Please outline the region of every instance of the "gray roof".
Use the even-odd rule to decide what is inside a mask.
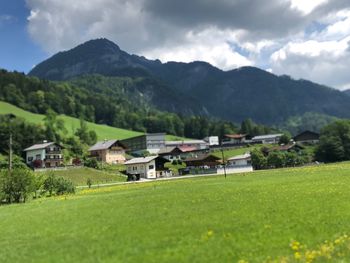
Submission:
[[[247,159],[251,158],[251,157],[250,153],[246,153],[242,155],[239,155],[229,158],[228,161],[241,160]]]
[[[148,163],[152,161],[158,157],[157,155],[155,156],[150,156],[146,157],[134,158],[130,160],[125,162],[124,164],[126,165],[135,164],[141,164]]]
[[[26,151],[38,150],[47,148],[47,147],[52,145],[56,143],[53,142],[47,142],[49,143],[36,144],[29,147],[23,150]]]
[[[279,137],[280,137],[284,134],[268,134],[266,135],[262,135],[253,137],[252,140],[258,140],[271,139]]]
[[[203,140],[184,140],[182,141],[167,141],[164,143],[168,146],[172,146],[188,144],[207,144],[207,142]]]
[[[117,140],[113,139],[115,140],[106,140],[97,142],[97,143],[88,149],[88,151],[107,150],[106,149],[110,148],[113,144],[117,142]]]

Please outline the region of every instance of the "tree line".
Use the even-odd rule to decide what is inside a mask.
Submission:
[[[211,118],[207,116],[197,116],[190,114],[174,113],[158,110],[142,91],[150,85],[147,79],[119,77],[109,78],[93,75],[81,77],[68,82],[53,82],[32,77],[19,73],[0,70],[0,100],[8,102],[26,110],[36,113],[45,114],[49,111],[74,117],[93,122],[121,128],[144,132],[164,132],[183,137],[196,138],[200,139],[209,135],[223,136],[225,134],[235,133],[239,131],[239,127],[232,122]],[[269,127],[255,126],[254,135],[267,133]]]

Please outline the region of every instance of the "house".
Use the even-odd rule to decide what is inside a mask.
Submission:
[[[218,146],[219,144],[219,137],[217,136],[208,136],[210,137],[205,137],[203,140],[209,144],[209,146]]]
[[[121,143],[127,147],[129,152],[136,153],[142,153],[143,151],[147,151],[152,154],[156,154],[158,153],[160,149],[165,147],[165,133],[147,133],[149,134],[145,134],[131,138],[121,140]]]
[[[185,152],[178,147],[164,147],[166,148],[162,148],[159,152],[158,155],[170,161],[177,160],[181,160],[182,156],[184,153]]]
[[[40,144],[36,144],[24,149],[24,152],[26,152],[26,161],[27,165],[37,168],[59,167],[63,165],[63,156],[62,151],[63,147],[57,143],[44,141],[44,142]]]
[[[312,144],[316,144],[320,141],[319,140],[320,135],[318,133],[310,131],[305,131],[297,135],[293,138],[295,142],[300,143]]]
[[[164,164],[169,161],[162,157],[158,156],[151,156],[147,157],[144,157],[136,158],[129,160],[125,162],[126,168],[126,170],[128,177],[135,177],[137,180],[141,178],[148,179],[154,179],[162,177],[171,177],[172,173],[169,169],[164,167]]]
[[[126,161],[125,154],[127,147],[119,141],[117,140],[105,140],[103,141],[97,142],[97,143],[88,149],[90,156],[97,159],[97,161],[104,162],[110,164],[122,164]]]
[[[239,155],[232,157],[227,160],[227,166],[230,167],[243,167],[252,166],[251,156],[250,153],[246,153],[242,155]]]
[[[269,135],[264,135],[256,136],[252,138],[252,142],[266,144],[277,144],[282,136],[284,134],[267,134]]]
[[[295,143],[284,144],[286,145],[281,145],[267,149],[266,150],[268,151],[264,153],[267,153],[275,151],[290,152],[292,151],[299,152],[304,149],[304,147],[294,142]]]
[[[165,142],[166,147],[177,147],[181,148],[190,147],[196,150],[204,150],[209,148],[209,143],[204,140],[184,140],[180,141],[169,141]]]
[[[221,160],[220,158],[213,155],[206,154],[203,154],[188,158],[185,160],[184,161],[187,167],[216,167],[216,166],[221,164]]]
[[[246,141],[246,134],[226,134],[223,139],[222,142],[223,145],[234,144],[244,144]]]

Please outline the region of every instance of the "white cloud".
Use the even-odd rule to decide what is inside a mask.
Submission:
[[[295,8],[304,13],[305,15],[310,13],[317,7],[328,2],[328,0],[291,0],[291,4],[292,8]]]
[[[268,2],[259,0],[219,0],[215,1],[187,0],[91,0],[87,1],[77,0],[26,0],[31,13],[28,19],[28,30],[32,38],[50,54],[73,47],[85,41],[96,38],[105,37],[115,42],[125,51],[142,55],[154,59],[158,58],[165,62],[170,60],[188,62],[196,60],[203,60],[223,69],[230,69],[241,66],[250,65],[260,66],[278,74],[289,74],[297,78],[301,77],[340,88],[350,85],[350,74],[346,74],[350,64],[348,43],[350,35],[350,3],[346,0],[272,0]],[[315,23],[316,27],[310,27]]]

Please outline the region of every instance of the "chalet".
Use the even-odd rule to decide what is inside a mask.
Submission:
[[[190,147],[194,149],[195,150],[201,150],[208,149],[209,147],[209,143],[204,140],[184,140],[180,141],[169,141],[165,142],[166,147],[176,147],[183,148]]]
[[[201,154],[203,155],[199,155],[192,157],[188,158],[185,160],[183,161],[185,162],[187,167],[215,167],[221,164],[221,160],[220,158],[213,155],[205,154]]]
[[[121,143],[127,147],[129,152],[136,153],[140,153],[143,151],[147,151],[152,154],[156,154],[160,151],[159,150],[165,147],[165,133],[151,133],[153,134],[148,133],[148,134],[141,135],[136,137],[130,138],[123,140],[121,140]]]
[[[318,133],[310,131],[305,131],[297,135],[293,138],[295,142],[305,144],[303,143],[310,144],[316,144],[320,141],[319,140],[320,135]]]
[[[239,155],[232,157],[227,160],[227,166],[230,167],[243,167],[252,166],[251,156],[250,153],[246,153],[242,155]]]
[[[44,141],[42,144],[36,144],[24,149],[24,152],[26,152],[26,161],[27,165],[32,166],[30,167],[40,168],[59,167],[63,165],[63,156],[62,151],[63,147],[57,143]]]
[[[126,161],[125,154],[127,147],[119,141],[117,140],[106,140],[98,142],[87,150],[90,152],[90,157],[96,158],[98,161],[103,162],[110,164],[122,164]]]
[[[269,135],[264,135],[256,136],[252,138],[252,141],[256,143],[269,144],[277,144],[282,136],[284,134],[267,134]]]
[[[162,148],[159,152],[158,155],[170,161],[177,160],[181,160],[182,156],[184,153],[185,152],[178,147],[164,147],[166,148]]]
[[[267,152],[266,153],[274,151],[290,152],[292,151],[299,152],[305,148],[303,146],[296,143],[288,143],[290,144],[281,145],[267,149],[266,148]]]
[[[223,145],[234,144],[244,144],[246,141],[246,134],[226,134],[223,139],[222,142]]]
[[[162,177],[170,177],[172,176],[172,172],[168,169],[164,167],[164,164],[169,161],[162,157],[156,156],[150,156],[148,157],[144,157],[136,158],[129,160],[125,162],[127,175],[130,177],[132,176],[136,178],[138,181],[140,178],[149,179],[154,179]]]

